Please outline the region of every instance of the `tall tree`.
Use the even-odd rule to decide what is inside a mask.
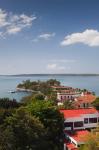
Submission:
[[[9,117],[5,120],[5,123],[1,126],[0,127],[0,150],[37,150],[46,149],[50,150],[50,144],[46,137],[47,136],[46,131],[44,127],[40,121],[36,118],[27,113],[24,109],[25,108],[21,108],[17,110],[17,111],[13,116]]]
[[[37,117],[39,117],[40,120],[44,126],[47,130],[47,136],[50,142],[54,144],[51,145],[53,145],[52,149],[54,149],[56,146],[58,150],[61,150],[63,147],[63,126],[64,120],[62,114],[60,114],[59,110],[54,106],[53,106],[51,102],[47,101],[35,101],[37,102],[33,102],[27,106],[27,110],[33,115]]]

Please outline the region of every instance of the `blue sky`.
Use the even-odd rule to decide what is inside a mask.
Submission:
[[[4,0],[0,0],[0,74],[12,74],[45,73],[99,73],[99,66],[98,68],[99,61],[98,56],[99,58],[99,0]]]

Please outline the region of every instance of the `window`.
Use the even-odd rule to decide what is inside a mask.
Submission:
[[[85,103],[83,103],[83,107],[85,108]]]
[[[84,123],[87,124],[88,124],[88,118],[84,118]]]
[[[73,126],[73,122],[65,122],[64,125],[66,127],[72,127]]]
[[[97,123],[97,118],[89,118],[89,123]]]
[[[86,105],[87,109],[89,107],[89,103],[87,103]]]
[[[81,121],[77,122],[74,122],[74,127],[83,127],[83,122]]]

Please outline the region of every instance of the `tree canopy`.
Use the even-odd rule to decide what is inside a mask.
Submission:
[[[49,146],[49,142],[46,137],[46,130],[45,130],[43,125],[39,120],[39,119],[32,116],[28,113],[26,111],[24,108],[21,108],[17,110],[16,113],[11,116],[7,118],[6,119],[3,125],[0,126],[0,150],[32,150],[36,149],[35,150],[47,149],[49,150],[50,144]]]
[[[92,104],[98,111],[99,109],[99,97],[96,98],[96,99]]]
[[[49,140],[50,141],[52,142],[54,146],[55,146],[60,150],[62,149],[63,145],[63,127],[64,121],[63,116],[55,106],[52,105],[54,104],[49,101],[37,101],[30,103],[27,107],[27,109],[29,112],[30,113],[34,116],[38,117],[39,118],[41,122],[47,130],[47,136]],[[54,150],[54,147],[53,148]]]

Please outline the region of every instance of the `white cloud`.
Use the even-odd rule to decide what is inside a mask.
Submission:
[[[11,34],[9,35],[14,34],[15,34],[23,30],[23,29],[31,26],[33,22],[37,17],[35,16],[30,16],[23,14],[14,14],[11,12],[7,12],[1,9],[0,10],[0,29],[3,34],[4,35]]]
[[[48,40],[56,35],[54,34],[56,33],[44,33],[46,34],[41,34],[37,37],[40,39]]]
[[[42,39],[43,40],[49,40],[55,36],[55,33],[43,33],[45,34],[41,34],[36,37],[38,38],[33,39],[32,42],[37,42]]]
[[[8,24],[6,17],[7,19],[7,13],[1,9],[0,10],[0,28],[5,26],[9,24],[9,22]]]
[[[83,32],[79,33],[74,33],[66,36],[62,42],[61,43],[62,46],[65,46],[78,43],[83,43],[84,44],[92,47],[93,46],[99,46],[99,31],[91,29],[88,29]]]
[[[21,28],[16,26],[12,26],[8,28],[7,31],[8,34],[15,34],[21,31]]]

